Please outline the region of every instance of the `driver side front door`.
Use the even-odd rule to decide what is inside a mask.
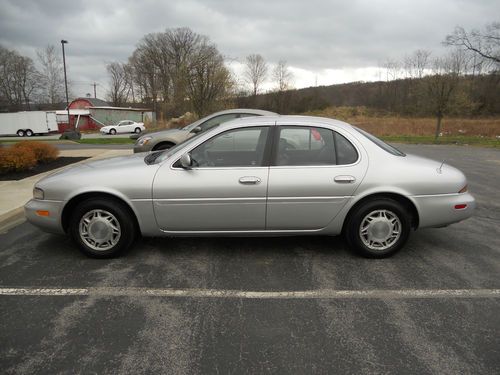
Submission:
[[[153,199],[154,211],[158,225],[163,231],[184,232],[215,231],[220,232],[264,230],[266,217],[266,199],[268,179],[268,156],[270,152],[270,128],[266,126],[258,126],[225,131],[216,135],[190,151],[194,164],[191,170],[182,169],[177,162],[164,164],[158,172],[153,183]]]

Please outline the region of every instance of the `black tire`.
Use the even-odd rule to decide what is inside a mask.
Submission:
[[[136,129],[135,127],[134,133],[138,134],[142,131],[141,130],[138,126]]]
[[[159,144],[154,147],[153,147],[152,151],[156,151],[165,150],[170,148],[174,146],[176,144],[169,142],[164,142]]]
[[[25,133],[26,136],[29,137],[30,137],[34,135],[31,129],[27,129]]]
[[[116,133],[117,133],[115,129],[110,129],[109,134],[112,135],[116,135]]]
[[[345,228],[345,237],[350,248],[366,258],[385,258],[391,256],[402,248],[407,241],[411,230],[411,214],[407,211],[405,207],[395,200],[388,198],[378,198],[368,201],[357,207],[349,214]],[[368,232],[372,233],[379,228],[373,227],[377,223],[365,225],[368,221],[368,215],[373,220],[378,220],[382,222],[379,233],[383,236],[394,228],[399,228],[399,230],[393,230],[393,235],[398,236],[394,233],[399,232],[399,237],[387,239],[385,247],[382,243],[377,244],[379,240],[377,238],[373,243],[369,241]],[[396,217],[394,226],[390,227],[386,227],[386,219],[387,215],[392,221]],[[372,229],[366,229],[363,237],[361,233],[361,227],[362,223],[366,227],[372,226]],[[377,217],[377,215],[386,215],[383,217]],[[381,248],[373,248],[379,246]]]
[[[91,198],[78,204],[73,211],[70,218],[69,228],[69,232],[73,240],[84,254],[90,257],[97,258],[109,258],[117,256],[122,252],[130,248],[136,236],[136,229],[133,218],[127,206],[118,200],[106,198]],[[120,235],[118,240],[112,247],[100,250],[93,249],[80,235],[80,226],[82,218],[87,214],[96,210],[98,210],[112,214],[119,224],[120,231]]]
[[[16,132],[17,136],[22,137],[26,136],[25,135],[25,134],[24,130],[21,129]]]

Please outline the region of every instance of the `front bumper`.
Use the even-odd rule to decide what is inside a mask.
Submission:
[[[42,200],[32,199],[24,207],[26,219],[32,224],[47,232],[59,234],[64,234],[64,231],[61,220],[62,212],[65,202],[61,201]],[[40,216],[36,211],[48,211],[48,216]]]
[[[419,214],[419,228],[434,227],[441,227],[464,220],[472,216],[476,206],[475,198],[470,193],[457,193],[455,194],[423,195],[411,197],[415,203]],[[458,209],[454,207],[458,205],[466,205],[466,207]]]

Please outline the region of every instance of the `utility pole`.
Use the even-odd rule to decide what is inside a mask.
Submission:
[[[65,59],[65,49],[64,45],[68,43],[68,41],[66,40],[61,40],[62,49],[63,55],[64,78],[65,82],[65,89],[66,99],[67,109],[68,123],[68,127],[71,127],[70,120],[69,101],[68,91],[67,80],[66,66]]]
[[[97,86],[96,82],[93,83],[94,91],[94,98],[97,98],[96,93],[96,84]]]

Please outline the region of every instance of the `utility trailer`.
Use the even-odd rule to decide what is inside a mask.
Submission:
[[[0,113],[0,135],[16,135],[23,138],[25,136],[30,137],[37,134],[46,134],[59,131],[58,129],[55,112],[35,111],[24,111],[26,112],[6,113]]]

